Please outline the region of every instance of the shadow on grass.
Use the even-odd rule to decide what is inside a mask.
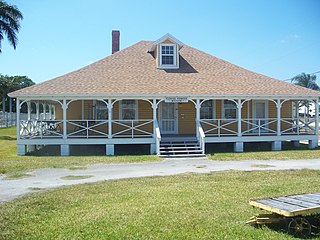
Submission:
[[[106,156],[106,145],[70,145],[70,156]],[[115,145],[115,156],[136,155],[148,155],[150,152],[150,146],[141,144],[137,145],[128,145],[122,144],[124,145]],[[60,145],[49,145],[45,146],[38,147],[35,151],[25,154],[31,156],[60,156]]]
[[[6,140],[11,141],[18,140],[14,137],[15,138],[8,136],[0,136],[0,140]]]
[[[233,150],[234,144],[232,143],[208,143],[210,144],[206,144],[206,154],[210,155],[214,155],[216,153],[230,153],[234,152],[234,148]],[[244,143],[244,152],[260,152],[271,151],[271,142],[254,142],[250,143]],[[293,142],[283,142],[282,145],[282,151],[291,150],[310,150],[307,144],[300,144],[299,147],[294,146]],[[320,147],[318,147],[313,150],[315,150],[320,149]]]

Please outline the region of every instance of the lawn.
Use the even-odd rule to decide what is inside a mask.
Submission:
[[[66,168],[75,169],[89,164],[104,163],[113,163],[134,162],[155,161],[159,161],[158,157],[154,155],[143,155],[121,156],[70,156],[66,157],[56,156],[16,156],[16,129],[14,126],[9,128],[0,128],[0,174],[11,174],[20,171],[43,168]]]
[[[0,239],[295,239],[279,229],[265,228],[255,228],[244,224],[252,215],[263,212],[248,205],[249,199],[254,198],[316,191],[320,191],[320,171],[306,170],[296,171],[225,172],[206,174],[188,174],[166,177],[156,177],[116,180],[66,187],[30,194],[10,202],[0,204]]]
[[[16,156],[16,127],[11,127],[9,128],[0,128],[0,174],[7,174],[16,175],[17,172],[42,168],[64,168],[75,169],[83,167],[88,164],[107,163],[141,162],[150,161],[161,161],[161,159],[154,155],[136,155],[108,156],[78,156],[84,153],[89,154],[86,148],[75,156],[66,157],[56,156]],[[298,149],[293,149],[285,145],[286,150],[277,152],[268,150],[262,145],[252,146],[248,150],[248,152],[240,153],[236,153],[232,152],[232,148],[228,148],[218,145],[210,146],[209,144],[207,147],[208,152],[207,157],[212,160],[217,160],[221,161],[234,160],[257,159],[257,160],[278,159],[309,159],[320,158],[320,148],[313,150],[308,150],[305,145]]]

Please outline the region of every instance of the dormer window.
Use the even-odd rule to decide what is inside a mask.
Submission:
[[[161,45],[161,65],[167,65],[171,66],[174,65],[175,61],[175,47],[174,45],[170,45],[166,44],[167,45]]]
[[[179,58],[180,50],[183,46],[183,43],[182,43],[171,35],[169,34],[164,35],[164,36],[153,43],[150,52],[153,52],[156,60],[156,67],[162,69],[178,69],[179,67]]]

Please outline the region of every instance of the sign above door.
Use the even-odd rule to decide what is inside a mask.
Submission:
[[[187,103],[189,101],[188,97],[167,97],[166,99],[165,97],[165,102],[168,103]]]

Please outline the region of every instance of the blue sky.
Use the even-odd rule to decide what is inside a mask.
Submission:
[[[8,3],[15,4],[22,11],[24,18],[19,36],[19,42],[16,52],[6,41],[2,41],[2,54],[0,54],[0,73],[11,75],[26,75],[38,83],[80,68],[109,55],[111,51],[111,29],[119,29],[121,33],[121,49],[129,46],[141,40],[156,40],[168,32],[184,43],[240,66],[282,80],[288,79],[302,72],[311,73],[320,71],[320,0],[251,0],[171,1],[167,0],[157,1],[130,0],[126,1],[118,0],[113,1],[101,0],[7,0]],[[318,81],[320,85],[320,74],[317,73]]]

